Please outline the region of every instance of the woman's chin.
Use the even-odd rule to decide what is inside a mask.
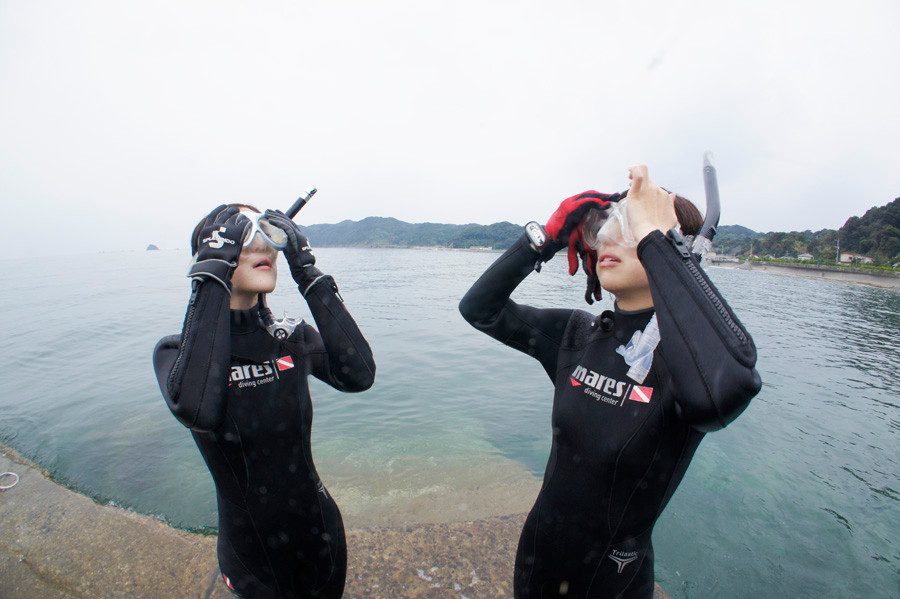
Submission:
[[[255,293],[270,293],[275,289],[277,280],[275,269],[257,269],[248,273],[241,273],[240,276],[233,277],[232,282],[234,288],[242,292]]]

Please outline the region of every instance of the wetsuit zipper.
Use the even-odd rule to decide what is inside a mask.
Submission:
[[[688,270],[700,287],[703,292],[713,305],[721,318],[740,342],[742,344],[746,344],[748,340],[740,326],[733,320],[725,307],[722,303],[717,294],[715,294],[695,263],[691,259],[691,252],[684,244],[682,239],[670,232],[666,237],[679,253]]]
[[[199,289],[199,283],[193,287],[189,302],[189,306],[184,325],[182,338],[178,352],[169,376],[168,383],[169,390],[173,400],[175,400],[175,393],[173,393],[174,380],[186,349],[186,345],[185,341],[188,337],[190,333],[193,318],[196,307],[196,300]]]

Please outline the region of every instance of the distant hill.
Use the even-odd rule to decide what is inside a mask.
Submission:
[[[752,254],[760,256],[796,256],[802,253],[811,253],[816,260],[835,261],[839,237],[841,252],[855,252],[871,256],[880,266],[900,261],[900,197],[887,205],[870,209],[861,217],[851,217],[838,232],[834,230],[778,232],[761,233],[739,225],[726,225],[719,227],[713,246],[717,253],[741,256]],[[474,246],[485,246],[497,249],[506,249],[522,234],[523,226],[503,221],[489,225],[470,224],[460,225],[433,223],[407,223],[394,218],[369,217],[358,221],[347,220],[334,224],[317,224],[303,227],[313,247],[431,247],[468,248]]]
[[[724,225],[717,228],[717,238],[720,236],[730,236],[735,237],[746,236],[753,237],[760,236],[761,234],[741,225]]]
[[[461,225],[430,223],[407,223],[394,218],[368,217],[358,221],[345,220],[335,224],[324,224],[308,225],[303,228],[313,247],[414,247],[418,246],[460,248],[468,248],[474,246],[485,246],[497,249],[506,249],[523,233],[523,226],[505,222],[488,225],[471,224]]]
[[[717,228],[717,232],[713,244],[716,252],[724,254],[737,255],[744,253],[744,248],[749,248],[752,241],[763,235],[745,227],[738,225],[725,225]]]

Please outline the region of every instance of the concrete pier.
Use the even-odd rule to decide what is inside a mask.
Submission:
[[[233,599],[218,573],[215,549],[216,538],[175,529],[158,520],[123,509],[97,503],[52,481],[47,472],[0,444],[0,472],[16,472],[20,481],[11,489],[0,491],[0,599]],[[425,598],[494,599],[511,597],[514,555],[525,514],[470,521],[347,530],[349,561],[345,597],[363,599]],[[667,595],[657,586],[655,599],[668,599]]]

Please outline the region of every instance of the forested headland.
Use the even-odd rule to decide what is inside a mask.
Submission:
[[[836,263],[839,242],[840,253],[851,252],[871,257],[876,266],[889,266],[900,261],[900,196],[887,205],[870,209],[861,217],[850,217],[839,230],[823,229],[818,231],[758,232],[739,225],[720,226],[714,242],[714,250],[717,254],[741,257],[796,257],[804,253],[812,255],[812,261]],[[347,220],[334,224],[317,224],[303,227],[313,247],[433,247],[456,248],[487,247],[506,250],[521,234],[524,226],[507,222],[501,222],[488,225],[471,224],[409,223],[392,218],[369,217],[358,221]]]
[[[753,256],[796,257],[804,253],[811,254],[814,262],[835,263],[838,252],[860,254],[872,258],[875,266],[889,266],[900,261],[900,196],[886,205],[869,209],[862,217],[850,217],[839,230],[825,229],[814,232],[810,230],[801,231],[760,233],[738,225],[719,227],[714,243],[715,251],[719,254],[747,257]]]
[[[419,247],[435,247],[456,248],[489,247],[493,249],[506,249],[523,233],[523,226],[506,222],[495,223],[490,225],[468,224],[462,225],[431,223],[407,223],[394,218],[368,217],[358,221],[345,220],[335,224],[316,224],[302,227],[313,247],[396,247],[400,248]]]

